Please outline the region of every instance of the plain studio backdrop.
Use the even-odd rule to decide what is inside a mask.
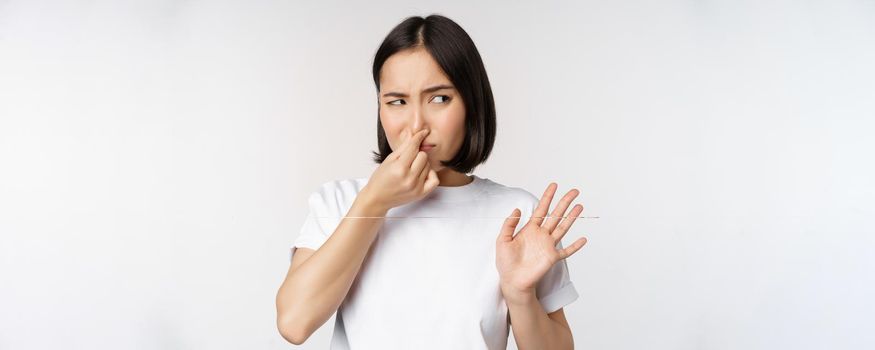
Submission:
[[[280,349],[292,347],[276,331],[275,294],[289,266],[289,247],[298,234],[307,209],[306,196],[324,181],[371,175],[370,151],[376,149],[376,94],[370,71],[374,53],[387,32],[407,16],[440,13],[456,21],[472,36],[484,60],[496,99],[499,134],[491,158],[473,173],[540,196],[550,181],[559,183],[559,194],[578,187],[584,213],[601,219],[579,219],[562,242],[586,235],[590,242],[567,262],[581,297],[565,308],[578,349],[873,349],[875,242],[875,161],[875,5],[870,1],[705,1],[530,3],[409,2],[169,1],[4,1],[0,6],[0,349]],[[301,348],[327,349],[334,322],[333,316]]]

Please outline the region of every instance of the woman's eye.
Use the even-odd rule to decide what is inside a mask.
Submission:
[[[388,102],[388,104],[393,105],[400,105],[395,103],[396,102],[403,102],[405,101],[398,99],[400,100],[395,100]],[[405,103],[400,103],[403,104]]]
[[[443,98],[442,103],[445,102],[449,101],[449,96],[445,95],[439,95],[434,97],[438,98],[437,97]]]

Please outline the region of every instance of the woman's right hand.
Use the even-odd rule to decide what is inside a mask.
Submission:
[[[369,198],[372,204],[386,210],[423,198],[428,194],[440,183],[436,173],[429,165],[428,154],[419,150],[420,144],[430,130],[425,129],[418,132],[408,139],[397,149],[390,153],[374,172],[360,194],[363,194]]]

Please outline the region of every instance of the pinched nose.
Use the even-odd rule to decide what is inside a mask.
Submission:
[[[415,131],[409,132],[406,133],[404,138],[401,143],[403,144],[407,142],[408,142],[409,139],[413,138],[415,134],[420,132],[425,129],[420,129]],[[419,146],[434,146],[435,144],[434,142],[426,140],[424,137],[422,141]],[[426,136],[431,133],[430,132],[426,134]]]

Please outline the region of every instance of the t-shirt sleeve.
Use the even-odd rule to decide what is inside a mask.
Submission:
[[[317,250],[325,243],[341,221],[341,215],[336,194],[336,187],[330,182],[323,184],[308,196],[308,211],[297,237],[290,248],[290,262],[293,257],[295,247],[302,247]]]
[[[566,259],[561,259],[554,264],[541,279],[536,286],[536,294],[542,306],[547,313],[553,312],[569,304],[577,299],[579,295],[573,283],[570,278]],[[557,249],[564,248],[561,241],[557,243]]]
[[[552,266],[541,279],[536,286],[536,294],[544,310],[548,313],[554,312],[576,300],[579,295],[570,277],[566,259],[561,259]],[[524,224],[534,214],[534,210],[539,203],[540,199],[529,193],[529,202],[525,207],[525,221],[520,221],[520,226]],[[558,250],[564,247],[561,240],[555,245]]]

